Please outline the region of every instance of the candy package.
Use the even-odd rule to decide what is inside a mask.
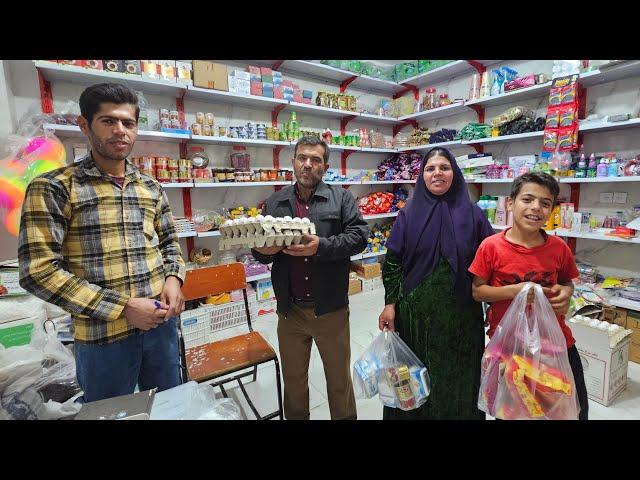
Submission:
[[[558,108],[559,120],[559,127],[566,127],[573,126],[577,120],[577,108],[574,102],[573,104],[562,105]]]
[[[423,405],[426,401],[431,389],[430,379],[426,368],[397,333],[384,331],[377,336],[365,351],[354,363],[352,374],[355,394],[357,398],[372,398],[377,394],[384,406],[405,410],[413,410]]]
[[[560,125],[560,114],[559,107],[549,107],[547,112],[545,124],[545,129],[557,129]]]
[[[558,133],[557,129],[545,129],[543,139],[543,150],[548,151],[555,151],[557,145],[558,139]]]
[[[566,341],[555,314],[540,285],[528,283],[514,299],[486,348],[481,365],[481,383],[478,401],[478,408],[496,418],[514,420],[535,419],[574,420],[578,418],[579,408],[575,388],[575,383],[568,357]],[[529,304],[528,296],[534,297]]]
[[[574,125],[569,127],[562,127],[557,130],[557,144],[558,150],[563,151],[569,151],[577,148],[577,129]]]

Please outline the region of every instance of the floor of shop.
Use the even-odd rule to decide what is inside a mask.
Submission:
[[[350,296],[351,354],[352,364],[363,352],[378,333],[377,320],[384,305],[384,297],[381,291],[375,291]],[[629,361],[628,383],[625,391],[607,407],[590,400],[589,418],[595,420],[640,419],[640,365]],[[310,416],[312,420],[330,420],[330,413],[326,391],[326,381],[319,353],[314,343],[312,349],[309,373],[310,407]],[[246,382],[245,387],[251,399],[261,415],[277,410],[277,403],[275,377],[275,368],[272,362],[260,367],[256,382]],[[277,317],[274,313],[260,317],[253,321],[254,330],[261,332],[265,339],[278,351],[278,342],[276,330]],[[356,400],[358,420],[381,420],[383,408],[378,398]],[[240,404],[246,419],[255,419],[238,386],[231,388],[225,387],[229,395]],[[236,327],[219,333],[225,337],[246,332],[246,327]]]

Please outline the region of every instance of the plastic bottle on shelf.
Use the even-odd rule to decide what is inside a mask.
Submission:
[[[589,161],[587,169],[587,178],[594,178],[596,177],[597,165],[595,154],[596,153],[592,153],[589,158]]]
[[[607,177],[608,173],[608,166],[605,162],[605,161],[604,157],[600,160],[600,164],[598,164],[597,171],[597,176],[598,178]]]
[[[613,156],[608,166],[608,172],[607,176],[610,177],[617,177],[618,175],[618,164],[617,160],[615,156]]]
[[[296,112],[292,110],[288,124],[289,128],[288,129],[288,141],[297,141],[299,134],[299,128],[298,123],[296,117]]]
[[[586,159],[584,153],[582,153],[579,160],[577,169],[575,173],[575,177],[578,178],[585,178],[587,175],[587,166]]]
[[[489,196],[487,202],[487,217],[490,223],[494,224],[495,222],[496,213],[498,204],[497,201],[497,197]]]

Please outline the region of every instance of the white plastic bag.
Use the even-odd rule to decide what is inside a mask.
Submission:
[[[82,405],[73,403],[73,399],[81,392],[76,380],[75,360],[73,355],[57,338],[55,332],[46,333],[39,329],[34,329],[31,342],[27,345],[5,348],[0,345],[0,414],[3,418],[23,420],[30,419],[54,419],[76,414]]]
[[[425,403],[430,392],[430,380],[426,367],[409,348],[399,335],[385,330],[379,334],[361,356],[354,362],[353,375],[354,390],[358,398],[371,398],[378,394],[381,402],[386,406],[406,410],[416,409]]]
[[[232,399],[228,398],[218,399],[215,398],[215,391],[213,387],[209,385],[198,385],[198,387],[193,389],[193,393],[185,414],[182,419],[189,420],[242,420],[240,409],[236,402]]]
[[[512,302],[487,346],[482,359],[481,382],[478,401],[478,408],[496,418],[503,419],[558,419],[565,420],[578,418],[579,406],[575,390],[575,383],[569,362],[566,341],[555,314],[540,285],[528,283]],[[535,300],[527,305],[527,296],[533,287]]]

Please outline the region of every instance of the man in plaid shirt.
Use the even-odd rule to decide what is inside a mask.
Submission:
[[[137,138],[138,102],[136,94],[125,86],[118,84],[99,84],[88,87],[81,95],[79,125],[91,144],[91,153],[72,165],[49,172],[34,179],[27,189],[22,212],[19,241],[20,285],[34,295],[71,313],[73,319],[77,376],[86,402],[132,393],[137,384],[141,390],[157,387],[160,391],[181,384],[177,327],[177,317],[184,309],[184,299],[181,290],[185,267],[166,194],[156,180],[142,173],[126,160]]]

